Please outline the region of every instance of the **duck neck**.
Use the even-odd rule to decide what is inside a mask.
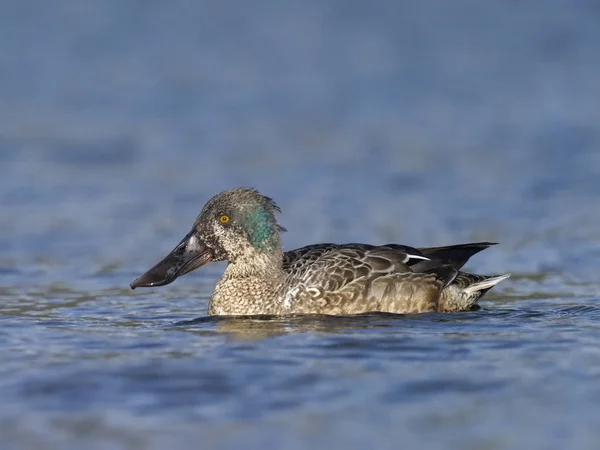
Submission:
[[[281,294],[285,281],[285,273],[282,266],[283,254],[281,247],[276,248],[268,252],[255,250],[242,255],[229,263],[223,275],[217,284],[211,299],[209,307],[209,315],[255,315],[259,314],[270,315],[282,314],[283,302]]]

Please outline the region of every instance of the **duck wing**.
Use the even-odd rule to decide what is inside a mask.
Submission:
[[[344,249],[372,252],[375,256],[378,250],[387,255],[392,251],[392,261],[400,261],[410,268],[425,258],[450,265],[456,269],[461,269],[473,255],[498,243],[490,242],[477,242],[447,246],[418,248],[397,244],[388,244],[381,246],[354,243],[341,245],[330,243],[311,245],[286,252],[283,263],[284,269],[292,272],[305,270],[314,262],[329,252]],[[407,255],[411,256],[405,261]]]
[[[329,291],[337,290],[356,279],[364,277],[388,275],[393,273],[414,272],[421,272],[433,269],[441,264],[432,263],[421,269],[414,270],[410,268],[420,262],[428,261],[431,259],[414,248],[399,245],[387,246],[376,246],[364,244],[346,244],[342,245],[326,243],[304,247],[284,253],[283,269],[287,272],[291,282],[298,282],[314,286],[318,286]]]
[[[286,299],[286,305],[294,311],[301,313],[307,311],[328,314],[353,314],[372,311],[401,312],[412,312],[435,311],[441,290],[453,281],[457,274],[456,269],[442,261],[431,260],[416,249],[404,246],[374,246],[363,244],[318,244],[285,253],[283,267],[288,274],[288,285],[292,287]]]
[[[442,261],[447,264],[449,264],[456,269],[460,269],[475,254],[491,246],[496,245],[496,243],[488,242],[479,242],[475,243],[471,243],[447,246],[439,247],[419,248],[418,250],[420,254],[429,258]]]

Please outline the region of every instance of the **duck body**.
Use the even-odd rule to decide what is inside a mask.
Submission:
[[[209,315],[275,315],[308,314],[348,315],[372,312],[402,313],[453,312],[473,309],[483,293],[510,275],[492,276],[477,275],[459,271],[470,257],[493,244],[488,242],[463,244],[444,247],[418,248],[395,244],[377,246],[364,244],[320,244],[307,246],[283,253],[279,233],[285,230],[278,225],[274,215],[279,209],[272,200],[251,189],[242,188],[223,192],[210,200],[196,220],[192,230],[169,255],[131,284],[132,288],[164,285],[210,261],[225,260],[228,264],[211,297],[208,311]]]

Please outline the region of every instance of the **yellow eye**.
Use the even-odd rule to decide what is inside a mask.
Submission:
[[[220,216],[219,221],[222,223],[228,223],[230,219],[229,216],[225,215],[221,215],[223,216]]]

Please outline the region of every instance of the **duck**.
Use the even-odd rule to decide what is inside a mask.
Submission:
[[[196,219],[191,230],[169,254],[130,284],[130,288],[164,286],[212,261],[226,261],[227,265],[210,298],[207,314],[220,316],[346,315],[373,313],[409,314],[432,312],[457,312],[478,309],[477,303],[487,291],[510,275],[478,275],[460,270],[471,256],[495,244],[491,242],[479,242],[438,247],[416,248],[398,244],[374,245],[355,243],[342,244],[328,243],[315,244],[284,252],[280,234],[286,230],[277,222],[276,214],[282,212],[273,200],[252,188],[235,188],[217,194],[208,201]]]

